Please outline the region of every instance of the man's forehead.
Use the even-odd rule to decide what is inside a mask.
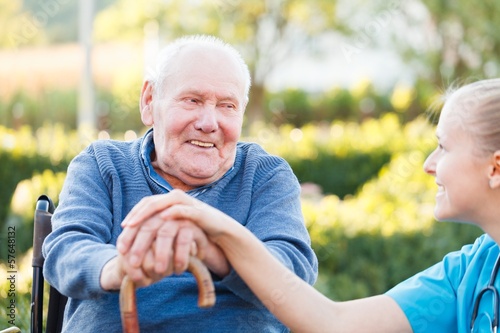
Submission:
[[[192,61],[201,62],[206,62],[221,58],[228,59],[232,59],[232,57],[225,51],[212,45],[202,45],[195,44],[191,45],[185,45],[174,55],[173,59],[178,62],[194,62]]]

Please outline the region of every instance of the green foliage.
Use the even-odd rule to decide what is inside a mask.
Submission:
[[[418,3],[422,10],[417,11],[412,8],[413,4],[409,2],[363,1],[363,9],[362,14],[369,18],[368,22],[364,21],[357,31],[358,39],[365,33],[370,39],[371,44],[379,42],[384,49],[395,50],[409,68],[415,68],[419,80],[423,80],[427,86],[437,86],[445,90],[453,82],[457,80],[489,78],[498,76],[500,63],[498,56],[500,52],[500,37],[496,21],[496,15],[500,10],[500,2],[494,1],[471,2],[466,0],[444,1],[423,0]],[[373,33],[367,32],[367,27],[373,26],[383,30],[386,38],[380,39],[375,37]],[[414,38],[407,38],[411,32],[417,32]],[[360,49],[366,49],[367,45],[360,45]],[[354,18],[349,16],[349,21],[356,22]],[[392,43],[387,44],[387,39],[392,39]],[[433,25],[433,29],[426,29],[429,25]],[[369,8],[376,6],[375,11]],[[352,8],[357,8],[354,3]],[[377,32],[381,30],[372,29]]]
[[[318,48],[318,44],[314,42],[314,38],[325,31],[334,29],[338,32],[343,31],[343,25],[338,21],[336,1],[330,0],[286,0],[275,2],[260,0],[247,1],[241,0],[186,1],[176,0],[166,2],[159,0],[149,1],[147,7],[131,0],[117,0],[114,4],[98,14],[95,21],[95,36],[98,41],[120,40],[135,41],[157,37],[162,41],[170,41],[183,35],[204,34],[213,35],[221,38],[239,49],[249,66],[252,77],[253,88],[247,110],[247,116],[254,120],[264,120],[263,111],[263,89],[266,79],[276,67],[291,56],[302,54],[305,49]]]
[[[160,0],[149,1],[147,6],[142,6],[131,0],[117,0],[110,6],[99,13],[96,18],[95,31],[96,39],[100,41],[142,39],[144,26],[152,22],[156,24],[161,36],[167,39],[175,38],[183,34],[191,34],[202,33],[220,36],[229,42],[242,41],[248,41],[247,47],[254,50],[261,47],[270,46],[277,41],[281,43],[281,38],[286,37],[288,42],[294,42],[293,37],[297,37],[297,32],[305,33],[311,35],[319,33],[325,29],[338,27],[338,20],[335,15],[337,9],[334,2],[330,0],[315,0],[306,2],[302,0],[288,0],[273,4],[260,0],[251,1],[237,0],[187,1],[173,0],[166,3]],[[273,34],[270,40],[266,41],[255,34],[264,29]],[[261,43],[254,43],[258,38]]]
[[[13,95],[4,99],[6,100],[0,100],[0,125],[11,128],[18,128],[23,125],[28,125],[33,128],[39,128],[48,123],[53,123],[64,124],[69,128],[76,128],[77,90],[46,90],[36,94],[29,94],[23,91],[19,91]]]
[[[3,32],[0,35],[0,45],[2,48],[11,47],[15,47],[16,45],[14,41],[15,39],[15,30],[20,28],[21,13],[22,3],[20,0],[0,0],[0,8],[3,8],[0,12],[0,30]]]
[[[481,234],[481,230],[475,226],[454,224],[443,224],[439,223],[432,226],[431,230],[425,233],[421,231],[406,233],[402,232],[386,237],[377,233],[361,233],[349,237],[340,230],[331,230],[325,231],[323,237],[328,240],[328,245],[321,245],[314,241],[313,247],[318,254],[320,273],[316,288],[331,298],[337,300],[348,300],[383,293],[398,283],[420,271],[440,261],[445,254],[451,251],[459,250],[462,245],[473,242],[475,238]]]
[[[326,192],[335,194],[341,197],[356,193],[359,187],[377,174],[378,170],[389,161],[390,155],[388,152],[376,152],[370,153],[353,152],[346,156],[342,156],[334,155],[327,151],[320,150],[315,159],[295,160],[291,159],[290,164],[294,172],[301,183],[311,182],[309,183],[321,184],[322,189]]]
[[[78,40],[78,31],[79,3],[75,1],[54,0],[50,1],[22,0],[16,0],[12,1],[0,0],[0,7],[2,10],[0,13],[0,30],[2,33],[0,36],[0,47],[5,48],[14,48],[51,43],[55,43],[74,42]],[[94,7],[97,12],[115,0],[104,0],[95,2]]]
[[[378,176],[365,183],[356,195],[342,200],[332,195],[303,199],[303,211],[320,263],[320,278],[316,287],[330,297],[339,300],[344,300],[382,293],[404,279],[437,262],[447,253],[473,241],[482,231],[475,226],[446,223],[437,224],[433,218],[434,195],[436,190],[433,178],[423,172],[422,167],[425,158],[430,150],[434,148],[435,143],[431,136],[432,128],[421,119],[404,126],[400,139],[405,143],[398,152],[393,152],[391,161],[379,171]]]
[[[310,94],[303,90],[295,89],[288,89],[275,93],[268,93],[266,97],[267,101],[268,109],[266,117],[278,126],[284,123],[290,124],[298,127],[309,122],[315,121],[314,114],[315,116]]]
[[[34,205],[34,198],[41,194],[47,187],[61,183],[59,172],[65,172],[70,159],[76,154],[75,150],[80,150],[82,146],[76,134],[67,134],[62,126],[47,126],[38,130],[34,134],[29,127],[23,127],[16,131],[2,127],[0,127],[0,182],[2,183],[0,201],[0,235],[3,245],[6,225],[16,225],[21,227],[22,233],[17,234],[22,238],[17,243],[21,251],[26,251],[32,241],[32,212]],[[22,180],[30,179],[35,176],[33,184],[28,191],[22,191],[19,195],[17,210],[25,213],[19,213],[25,217],[20,219],[13,216],[7,217],[10,211],[11,200],[16,189]],[[6,247],[0,248],[1,259],[3,258]],[[54,196],[59,192],[53,192]]]
[[[312,182],[320,185],[324,192],[337,195],[341,197],[350,194],[355,194],[360,187],[368,180],[377,175],[380,169],[389,161],[391,156],[405,148],[405,130],[399,123],[397,116],[393,114],[387,114],[379,120],[371,119],[362,123],[334,121],[330,124],[315,125],[305,125],[299,129],[289,125],[284,125],[274,129],[256,124],[251,128],[250,140],[258,142],[269,151],[286,159],[292,167],[300,182]]]
[[[39,195],[46,194],[53,200],[56,206],[58,201],[58,196],[62,188],[66,173],[61,171],[54,173],[51,169],[46,169],[41,173],[37,173],[30,179],[26,179],[18,183],[11,202],[9,215],[6,221],[6,226],[12,227],[16,227],[16,252],[23,254],[32,247],[33,237],[33,228],[34,208]]]
[[[295,89],[286,89],[282,91],[266,93],[265,120],[277,126],[288,124],[299,127],[309,123],[315,124],[334,121],[353,122],[358,123],[371,118],[377,119],[386,114],[396,113],[401,122],[406,123],[415,119],[422,115],[422,110],[427,110],[436,94],[436,90],[420,82],[414,87],[401,87],[397,85],[390,92],[377,92],[370,81],[362,81],[352,89],[337,87],[321,93],[311,93],[305,90]]]
[[[40,128],[49,123],[55,124],[59,127],[63,126],[68,130],[76,130],[77,108],[77,90],[49,90],[36,94],[28,94],[20,90],[9,98],[0,101],[0,125],[11,128],[18,128],[24,125],[28,125],[33,128]],[[125,70],[121,73],[122,77],[127,74],[131,76],[123,79],[109,90],[97,88],[96,97],[97,129],[107,131],[112,134],[122,133],[128,130],[141,131],[144,127],[141,121],[138,106],[141,78],[135,73],[129,73]]]
[[[111,87],[102,88],[98,90],[97,95],[98,130],[103,130],[115,135],[119,133],[123,133],[129,130],[140,132],[144,127],[141,120],[139,108],[139,99],[142,82],[142,76],[139,72],[139,68],[127,68],[122,70],[115,79]]]

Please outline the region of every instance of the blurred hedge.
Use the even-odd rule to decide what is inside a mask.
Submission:
[[[15,225],[21,228],[18,234],[19,240],[15,243],[20,254],[29,249],[32,241],[32,220],[34,205],[33,197],[41,194],[56,178],[51,178],[50,174],[65,172],[70,159],[81,146],[75,133],[71,134],[63,129],[62,125],[47,125],[33,133],[31,128],[25,126],[17,130],[10,129],[0,126],[0,181],[2,185],[0,189],[0,237],[3,245],[7,225]],[[30,180],[37,184],[45,182],[45,185],[35,185],[31,191],[20,191],[17,199],[17,213],[13,214],[11,207],[12,199],[15,191],[23,180]],[[0,258],[4,258],[6,250],[4,246],[0,250]],[[45,181],[36,180],[42,177]],[[53,192],[56,196],[58,192]]]
[[[77,125],[77,93],[76,89],[62,90],[53,89],[31,94],[20,91],[7,98],[0,99],[0,126],[17,129],[22,127],[39,128],[43,127],[47,124],[56,124],[68,131],[75,130]],[[139,87],[131,88],[127,86],[111,91],[97,88],[96,93],[96,121],[98,130],[105,130],[113,134],[118,134],[130,130],[141,131],[143,127],[138,109]]]
[[[381,169],[378,175],[363,185],[356,195],[340,200],[337,196],[303,193],[303,210],[313,242],[313,246],[319,258],[320,278],[316,287],[330,297],[339,300],[344,300],[382,293],[404,279],[441,260],[444,255],[450,251],[460,249],[462,245],[473,242],[482,232],[479,228],[471,225],[448,223],[436,223],[433,217],[433,212],[436,189],[434,178],[424,173],[422,166],[426,157],[435,144],[433,128],[421,120],[416,120],[403,128],[405,144],[399,152],[393,154],[389,163]]]
[[[283,157],[288,161],[301,183],[311,182],[320,185],[325,193],[334,194],[342,198],[348,195],[354,195],[365,182],[377,176],[380,169],[390,161],[392,155],[396,154],[406,147],[405,125],[400,124],[397,115],[388,113],[379,119],[370,119],[361,123],[336,121],[315,125],[309,124],[298,128],[288,124],[276,128],[272,128],[264,124],[254,124],[247,139],[258,142],[270,152]],[[419,119],[419,123],[425,122]]]
[[[328,245],[323,245],[313,242],[313,247],[318,255],[320,276],[315,287],[329,297],[336,300],[348,300],[383,293],[398,283],[441,260],[446,253],[460,249],[462,245],[473,242],[476,237],[482,233],[480,229],[471,225],[444,223],[438,223],[430,230],[426,232],[397,233],[388,237],[375,233],[360,233],[354,236],[348,236],[339,231],[328,230],[323,237],[328,238]]]
[[[413,87],[402,84],[397,84],[389,91],[378,91],[368,80],[362,80],[351,88],[339,87],[334,87],[328,90],[317,93],[293,88],[275,92],[267,91],[266,98],[265,121],[276,126],[290,124],[296,127],[301,127],[309,123],[317,123],[337,121],[347,122],[352,121],[358,123],[367,119],[373,118],[377,119],[388,113],[396,113],[401,123],[407,123],[417,118],[429,107],[440,92],[431,88],[427,82],[418,80]]]
[[[37,93],[28,93],[22,90],[17,92],[11,96],[0,99],[0,125],[10,128],[17,129],[24,126],[32,128],[39,128],[47,124],[65,124],[65,128],[72,129],[76,128],[77,91],[75,89],[63,90],[49,90],[45,89]]]
[[[368,119],[377,119],[386,114],[395,114],[400,122],[404,124],[418,118],[431,104],[437,92],[425,82],[419,81],[412,87],[397,84],[389,90],[383,91],[376,90],[371,82],[364,80],[349,88],[341,87],[334,87],[328,90],[316,93],[299,89],[290,89],[274,92],[267,90],[263,107],[264,121],[273,126],[291,125],[299,128],[309,124],[318,124],[336,121],[359,123]],[[76,129],[77,109],[77,92],[76,88],[60,89],[39,87],[29,94],[24,90],[0,98],[0,125],[15,129],[25,125],[38,129],[46,123],[64,124],[68,130]],[[144,128],[139,115],[138,102],[142,81],[142,72],[136,68],[126,68],[113,82],[95,87],[95,108],[97,116],[97,128],[111,133],[112,135],[130,130],[141,132]],[[245,128],[252,125],[245,122]]]

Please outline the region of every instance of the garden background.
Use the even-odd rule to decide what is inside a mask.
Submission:
[[[377,0],[253,0],[156,0],[145,2],[129,0],[107,0],[95,5],[92,29],[92,128],[82,131],[80,125],[83,68],[86,60],[79,39],[78,19],[85,2],[0,0],[0,214],[0,329],[8,327],[7,229],[15,226],[16,325],[27,331],[29,326],[29,302],[31,283],[31,253],[33,213],[36,198],[45,192],[56,201],[70,160],[92,140],[113,138],[126,141],[144,134],[137,106],[141,83],[152,53],[165,43],[183,34],[204,33],[219,36],[239,49],[251,67],[253,83],[242,140],[257,142],[270,152],[283,157],[289,162],[303,187],[302,202],[304,215],[320,265],[320,276],[315,287],[332,299],[344,300],[382,293],[400,281],[440,260],[444,254],[474,240],[482,231],[471,225],[435,222],[432,214],[436,189],[433,178],[423,172],[422,163],[435,146],[434,126],[439,112],[439,96],[452,85],[499,75],[500,32],[493,18],[500,12],[500,2],[493,0],[478,2],[417,0],[388,2]]]

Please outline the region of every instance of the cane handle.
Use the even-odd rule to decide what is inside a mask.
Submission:
[[[137,310],[135,287],[135,283],[126,276],[125,276],[121,285],[119,301],[123,330],[124,333],[140,333]],[[191,255],[189,259],[188,269],[194,276],[197,282],[198,288],[198,306],[201,308],[205,308],[212,307],[215,303],[216,298],[215,294],[215,290],[210,273],[204,264],[197,258]]]

